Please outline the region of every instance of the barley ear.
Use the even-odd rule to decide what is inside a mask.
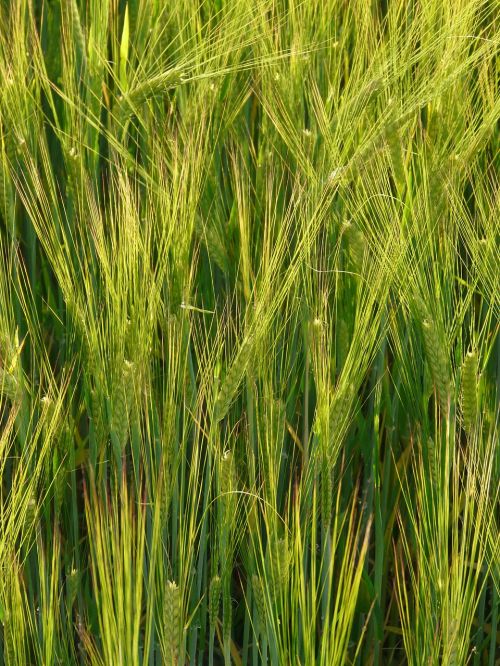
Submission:
[[[219,576],[214,576],[210,584],[209,597],[209,622],[211,629],[215,628],[218,616],[219,610],[221,591],[221,580]]]
[[[234,398],[248,366],[254,347],[254,336],[249,334],[243,341],[235,358],[232,363],[220,388],[214,409],[214,417],[216,421],[220,421],[225,417]]]
[[[327,462],[326,459],[323,459],[320,472],[321,509],[321,516],[322,526],[324,531],[328,530],[330,526],[332,517],[333,491],[333,486],[332,475]]]
[[[470,433],[474,426],[477,416],[478,405],[477,388],[478,361],[476,352],[469,352],[464,361],[462,369],[462,409],[465,429]]]
[[[445,348],[445,343],[444,336],[440,336],[435,323],[430,319],[425,319],[422,324],[425,348],[433,380],[443,412],[447,412],[450,382],[450,375],[449,364]]]
[[[168,581],[164,592],[163,615],[165,638],[165,664],[169,666],[177,665],[179,656],[180,640],[181,606],[181,602],[180,589],[175,582]]]
[[[436,447],[433,439],[430,436],[427,441],[427,459],[429,471],[430,479],[433,486],[436,489],[439,485],[439,481],[440,475],[438,469],[438,461]]]
[[[5,666],[14,666],[16,661],[15,656],[15,649],[14,642],[12,634],[12,626],[10,615],[8,611],[7,611],[4,618],[3,625],[3,646],[4,662]]]
[[[77,595],[78,589],[80,582],[80,577],[78,569],[73,568],[66,578],[67,604],[68,610],[72,610]]]
[[[254,594],[255,604],[257,611],[258,618],[260,626],[259,629],[261,628],[264,630],[266,623],[266,610],[265,595],[261,577],[253,573],[252,578],[252,586]]]

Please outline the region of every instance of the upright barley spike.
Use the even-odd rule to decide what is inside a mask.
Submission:
[[[230,644],[232,624],[232,617],[231,584],[230,576],[226,576],[222,586],[223,602],[223,639],[225,652],[227,653],[229,644]]]
[[[428,437],[427,444],[427,452],[428,464],[431,482],[435,489],[438,487],[439,483],[438,464],[436,447],[434,441],[432,437]]]
[[[261,577],[253,573],[252,578],[252,587],[254,594],[255,604],[260,625],[260,628],[264,629],[266,622],[266,610],[265,595]]]
[[[77,568],[72,568],[71,572],[67,575],[66,580],[67,600],[68,610],[72,610],[78,592],[78,588],[80,581],[80,576]]]
[[[165,637],[165,662],[166,666],[177,666],[178,662],[180,646],[181,603],[180,589],[175,582],[168,581],[164,593],[163,614],[163,618]]]
[[[91,404],[91,415],[95,438],[98,446],[102,444],[106,436],[106,426],[103,411],[102,402],[96,390],[93,388],[90,394]]]
[[[4,662],[5,666],[12,666],[16,663],[15,656],[15,650],[12,632],[12,624],[10,614],[6,611],[5,616],[3,623],[3,644]]]
[[[325,455],[322,461],[320,473],[321,508],[321,518],[322,526],[325,531],[329,529],[332,517],[333,491],[333,486],[332,475]]]
[[[219,610],[221,591],[221,581],[220,577],[216,575],[212,579],[210,584],[209,597],[209,622],[211,629],[215,628],[218,616]]]
[[[289,553],[285,539],[279,539],[273,544],[269,543],[268,548],[268,569],[270,573],[271,587],[272,596],[275,602],[278,600],[285,589],[287,584],[289,569]]]
[[[72,32],[72,36],[74,40],[77,57],[80,67],[79,74],[81,77],[86,67],[87,58],[86,53],[86,44],[76,0],[68,0],[67,2],[68,14],[70,19]]]
[[[121,451],[124,449],[128,438],[130,412],[134,395],[133,368],[133,364],[125,360],[123,364],[121,373],[117,377],[113,387],[112,396],[112,416],[111,429],[115,434],[119,443]]]
[[[449,363],[445,348],[445,342],[444,337],[440,336],[435,323],[430,319],[425,319],[422,324],[425,348],[433,380],[443,412],[447,412],[448,401],[450,386],[450,376]]]
[[[345,224],[345,233],[348,245],[349,256],[353,265],[353,267],[356,273],[361,273],[363,265],[366,247],[366,240],[363,231],[358,228],[351,223]]]
[[[234,502],[234,495],[232,494],[236,487],[236,473],[234,457],[232,451],[227,450],[222,456],[220,464],[220,488],[223,513],[223,522],[225,524],[231,521],[233,516]]]
[[[470,433],[473,428],[476,421],[478,408],[477,385],[478,364],[477,353],[474,351],[468,353],[464,361],[462,369],[462,409],[465,429]]]
[[[215,404],[214,413],[216,421],[220,421],[225,417],[234,398],[238,390],[239,386],[248,366],[254,347],[254,336],[250,335],[245,337],[235,358],[232,363],[220,388],[218,396]]]

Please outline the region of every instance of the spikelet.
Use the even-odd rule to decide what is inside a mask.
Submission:
[[[265,595],[261,577],[253,573],[252,578],[252,586],[254,594],[255,604],[257,611],[259,621],[261,626],[265,628],[266,622],[266,610]]]
[[[441,408],[445,413],[447,410],[450,382],[450,375],[448,359],[445,350],[444,337],[440,335],[434,322],[430,318],[424,320],[422,324],[425,348],[434,384],[437,391]]]
[[[478,403],[477,392],[477,385],[478,363],[476,351],[468,353],[463,364],[462,373],[462,409],[465,429],[469,432],[473,429],[477,416]]]
[[[209,621],[211,629],[215,628],[218,616],[219,610],[221,591],[221,581],[220,577],[216,575],[212,579],[210,584],[209,597]]]
[[[214,408],[214,417],[216,421],[220,421],[225,417],[234,398],[247,368],[254,349],[254,336],[250,335],[245,337],[235,358],[232,363],[220,388],[219,393]]]
[[[69,611],[72,609],[77,596],[78,588],[80,581],[80,577],[78,569],[72,568],[71,572],[66,576],[67,605]]]
[[[163,607],[163,615],[165,642],[165,664],[169,666],[176,665],[178,662],[180,643],[181,603],[180,589],[175,582],[168,581],[165,589]]]

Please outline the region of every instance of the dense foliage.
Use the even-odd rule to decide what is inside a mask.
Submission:
[[[0,15],[0,641],[5,666],[90,664],[108,666],[200,664],[488,666],[499,665],[499,470],[500,363],[499,12],[492,0],[1,0]]]

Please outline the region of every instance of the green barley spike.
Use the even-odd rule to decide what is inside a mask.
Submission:
[[[363,232],[351,223],[346,224],[345,234],[347,240],[349,256],[353,265],[353,268],[356,273],[361,273],[363,265],[366,247],[366,240]]]
[[[253,574],[252,577],[252,586],[254,594],[255,603],[260,624],[264,629],[266,622],[266,610],[265,595],[262,581],[259,575]]]
[[[450,623],[448,631],[448,643],[450,644],[448,661],[447,662],[448,666],[459,666],[459,637],[457,629],[458,629],[458,623],[456,619],[453,619]]]
[[[4,138],[3,133],[0,136],[0,213],[9,229],[12,220],[14,204],[13,191],[8,162],[4,145]]]
[[[476,421],[478,408],[477,385],[478,363],[476,351],[468,353],[463,364],[462,373],[462,409],[465,429],[470,433]]]
[[[223,516],[223,522],[229,521],[232,519],[234,503],[234,496],[232,493],[236,487],[236,473],[234,457],[232,452],[228,450],[224,454],[221,459],[220,466],[220,487]]]
[[[234,489],[236,477],[235,472],[234,457],[232,451],[226,450],[221,459],[221,476],[220,481],[222,494],[230,493]]]
[[[399,187],[404,183],[405,179],[404,166],[402,154],[402,149],[398,128],[392,128],[387,131],[385,136],[390,156],[395,179],[396,182]]]
[[[323,460],[320,473],[321,507],[321,512],[322,526],[324,530],[328,530],[331,523],[332,514],[333,494],[333,488],[332,475],[326,460]]]
[[[80,580],[80,576],[77,568],[73,568],[66,578],[66,582],[67,600],[68,610],[72,609],[77,596]]]
[[[341,318],[338,322],[337,331],[337,369],[340,370],[344,365],[348,354],[349,348],[349,334],[348,327],[344,319]]]
[[[227,645],[229,641],[231,636],[232,618],[232,606],[230,590],[230,578],[231,577],[227,576],[227,580],[224,581],[223,588],[223,634],[224,644]]]
[[[446,413],[447,409],[450,383],[450,376],[449,365],[445,349],[445,342],[443,337],[439,335],[436,325],[430,318],[423,321],[423,329],[424,343],[432,376],[442,410]]]
[[[210,260],[213,260],[224,274],[228,274],[230,262],[226,249],[215,229],[211,225],[206,225],[206,227],[198,230],[200,237],[204,240]]]
[[[165,664],[172,666],[177,664],[178,660],[180,644],[181,603],[180,589],[175,582],[168,581],[165,590],[163,608],[163,621],[164,623],[166,659]]]
[[[60,513],[63,504],[66,487],[66,470],[65,461],[58,449],[60,447],[56,447],[54,451],[52,463],[53,465],[54,489],[54,503],[56,516]]]
[[[113,388],[112,395],[112,410],[111,429],[115,434],[119,443],[120,449],[123,450],[128,438],[128,419],[127,398],[123,379],[121,376],[116,382]]]
[[[268,569],[271,575],[272,588],[271,589],[272,595],[275,600],[279,598],[285,589],[287,582],[289,570],[289,555],[287,545],[285,539],[279,539],[272,547],[269,543],[268,556]]]
[[[86,68],[86,44],[76,0],[68,0],[67,3],[68,13],[71,23],[72,34],[75,45],[77,64],[79,71],[79,79],[81,79]]]
[[[133,382],[133,365],[125,360],[124,362],[121,373],[118,377],[113,388],[112,401],[112,421],[111,425],[112,431],[116,434],[121,450],[125,447],[128,437],[130,409],[132,404],[134,387]]]
[[[432,483],[434,487],[438,487],[439,483],[438,467],[437,462],[437,453],[435,444],[433,439],[430,436],[427,441],[427,452],[428,462],[430,477]]]
[[[343,433],[348,419],[352,399],[354,396],[354,388],[352,384],[349,384],[336,393],[332,405],[330,415],[330,422],[329,427],[331,436],[338,440]]]
[[[21,387],[15,376],[11,373],[5,370],[0,366],[0,396],[3,395],[13,403],[17,402],[20,398],[21,394]]]
[[[245,337],[235,358],[232,363],[220,388],[214,409],[214,414],[216,421],[220,421],[225,417],[234,398],[238,390],[239,386],[248,366],[254,347],[254,338],[251,334],[250,336]]]
[[[6,613],[3,624],[3,642],[4,662],[5,666],[14,666],[15,662],[15,651],[13,638],[12,634],[11,619],[9,613]]]
[[[155,97],[166,92],[170,89],[177,87],[183,80],[183,75],[181,71],[177,69],[171,69],[144,81],[128,91],[126,94],[119,98],[116,115],[119,124],[122,125],[139,109],[142,104]]]
[[[91,398],[91,415],[96,441],[99,446],[103,442],[106,436],[106,429],[105,420],[103,414],[103,410],[102,403],[95,389],[93,389],[90,394]]]
[[[25,521],[24,523],[26,531],[29,531],[34,525],[36,521],[37,515],[37,505],[36,498],[32,496],[29,500],[26,510],[25,517]]]
[[[215,627],[217,621],[219,610],[221,591],[221,580],[219,576],[214,576],[210,584],[209,597],[209,619],[210,627],[213,628]]]

